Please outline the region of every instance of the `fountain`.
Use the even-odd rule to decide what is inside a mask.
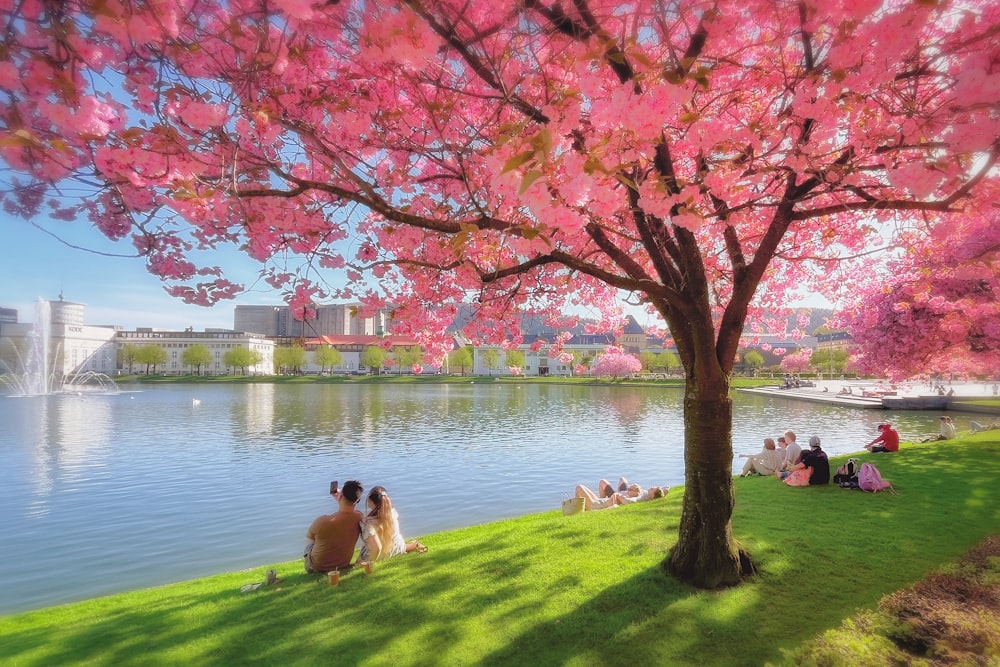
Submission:
[[[14,369],[6,361],[0,360],[0,383],[12,389],[14,396],[33,396],[63,393],[120,393],[117,384],[106,374],[88,370],[75,372],[63,378],[52,369],[50,361],[52,338],[52,322],[50,302],[39,298],[35,306],[35,317],[32,329],[24,336],[26,353],[23,357],[18,347],[8,340],[16,361]]]

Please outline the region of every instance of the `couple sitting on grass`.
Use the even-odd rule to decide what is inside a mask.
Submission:
[[[653,486],[644,490],[639,484],[630,484],[626,478],[621,477],[616,491],[607,480],[603,479],[599,481],[597,493],[583,485],[577,485],[575,495],[584,499],[584,509],[589,511],[607,508],[625,504],[650,500],[663,497],[670,488],[666,486]]]
[[[351,562],[358,539],[362,538],[363,544],[358,563],[389,558],[396,555],[416,551],[424,552],[428,549],[418,541],[405,542],[400,532],[398,516],[384,487],[376,485],[368,495],[367,504],[369,511],[367,517],[357,510],[356,506],[364,491],[360,482],[352,480],[345,483],[342,490],[333,485],[330,493],[338,503],[338,511],[333,514],[320,516],[312,522],[307,531],[307,545],[303,556],[305,569],[309,573],[321,573],[353,567]]]

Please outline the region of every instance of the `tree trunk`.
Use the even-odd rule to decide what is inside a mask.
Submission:
[[[736,585],[756,570],[749,556],[742,550],[732,535],[731,519],[734,503],[732,432],[732,401],[728,394],[728,381],[717,382],[714,392],[696,382],[693,389],[689,378],[684,407],[685,431],[685,489],[678,541],[663,564],[666,570],[678,579],[702,589],[712,589]]]

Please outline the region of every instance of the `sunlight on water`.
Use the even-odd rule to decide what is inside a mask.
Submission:
[[[143,386],[115,395],[66,395],[0,399],[0,449],[5,463],[0,469],[0,539],[6,558],[0,573],[0,613],[294,559],[300,555],[306,527],[315,516],[334,509],[326,490],[331,479],[386,485],[399,510],[404,534],[410,537],[559,507],[576,485],[624,475],[646,486],[683,482],[681,391],[676,389],[501,384],[492,385],[193,385]],[[793,428],[803,441],[816,432],[832,454],[855,451],[874,437],[876,424],[888,417],[896,422],[905,440],[936,431],[936,414],[853,410],[737,393],[735,397],[734,452],[758,452],[762,438]],[[86,576],[56,576],[67,569]]]

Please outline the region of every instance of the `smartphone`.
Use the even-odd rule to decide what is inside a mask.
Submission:
[[[330,495],[333,495],[337,493],[339,489],[339,485],[338,481],[332,481],[330,484]]]

